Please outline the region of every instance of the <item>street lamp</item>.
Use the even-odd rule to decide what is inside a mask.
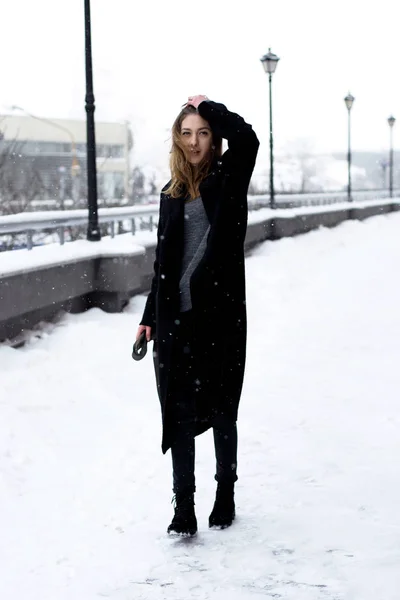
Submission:
[[[389,194],[392,199],[393,195],[393,129],[396,119],[392,116],[391,115],[388,119],[388,123],[390,128],[390,148],[389,167],[390,171],[389,186]]]
[[[98,220],[97,178],[96,159],[95,126],[94,122],[95,100],[93,89],[92,55],[91,36],[90,0],[84,0],[85,29],[85,51],[86,73],[86,86],[85,107],[87,115],[87,160],[88,204],[88,220],[87,239],[90,241],[99,241],[101,238]]]
[[[382,159],[378,162],[379,166],[382,170],[382,189],[385,189],[387,182],[386,174],[386,170],[389,165],[389,161],[385,158],[383,159]]]
[[[272,74],[275,72],[279,59],[276,55],[271,52],[270,48],[267,54],[266,54],[260,59],[265,71],[269,77],[269,97],[270,119],[270,166],[270,205],[271,209],[276,209],[275,200],[274,180],[273,167],[273,136],[272,113]]]
[[[344,99],[348,112],[348,152],[347,156],[348,162],[348,201],[351,202],[352,200],[351,176],[351,122],[350,115],[352,106],[355,98],[349,93]]]

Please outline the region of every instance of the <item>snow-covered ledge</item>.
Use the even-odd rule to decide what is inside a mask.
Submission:
[[[75,241],[62,246],[55,244],[34,248],[30,251],[18,250],[0,253],[0,341],[15,338],[41,321],[52,319],[61,310],[82,311],[95,306],[109,312],[121,311],[132,295],[146,292],[151,281],[156,237],[155,233],[141,232],[134,236],[128,234],[104,239],[99,242]],[[249,221],[246,239],[246,251],[266,240],[273,240],[300,234],[322,226],[332,227],[348,219],[362,219],[400,209],[399,200],[382,200],[335,204],[327,206],[272,210],[267,208],[249,213]]]

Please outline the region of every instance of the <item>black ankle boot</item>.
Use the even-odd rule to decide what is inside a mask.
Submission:
[[[194,493],[176,493],[174,498],[175,502],[175,513],[171,523],[166,531],[169,533],[174,533],[182,535],[195,535],[197,531],[197,521],[194,509]]]
[[[213,509],[209,517],[209,527],[216,527],[225,528],[230,526],[235,518],[234,486],[234,483],[218,483],[216,494],[216,497]]]

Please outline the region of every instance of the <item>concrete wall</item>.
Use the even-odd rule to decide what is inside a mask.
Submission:
[[[126,305],[132,295],[148,292],[152,276],[155,247],[148,247],[144,254],[78,260],[73,263],[49,267],[41,267],[36,270],[14,275],[0,277],[0,342],[10,338],[16,345],[24,331],[29,330],[41,321],[53,319],[59,311],[80,312],[96,306],[108,312],[120,312]],[[288,217],[280,216],[248,226],[245,246],[246,252],[265,240],[274,240],[304,233],[321,226],[332,227],[348,219],[362,219],[400,209],[400,204],[393,203],[384,205],[373,205],[361,208],[330,210],[314,212]]]

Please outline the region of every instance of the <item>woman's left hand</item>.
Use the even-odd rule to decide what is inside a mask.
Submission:
[[[198,95],[194,96],[190,96],[188,99],[188,103],[187,101],[186,106],[191,105],[195,107],[197,109],[200,103],[206,100],[208,100],[207,96],[203,95]]]

